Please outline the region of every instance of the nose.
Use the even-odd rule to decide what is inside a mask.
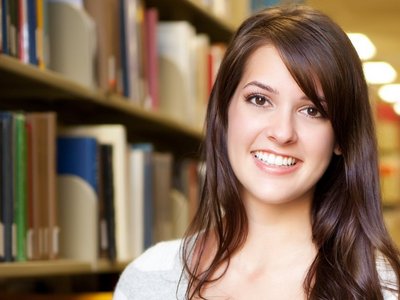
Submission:
[[[266,134],[268,139],[278,144],[283,145],[291,144],[297,141],[297,133],[295,121],[293,114],[288,111],[283,111],[277,110],[269,114],[266,129]]]

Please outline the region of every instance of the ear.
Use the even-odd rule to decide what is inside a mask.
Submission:
[[[337,155],[341,155],[342,153],[340,147],[336,144],[333,151],[335,155],[336,154]]]

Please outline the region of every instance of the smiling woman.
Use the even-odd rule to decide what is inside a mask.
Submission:
[[[359,58],[346,34],[324,14],[304,6],[284,6],[264,10],[247,19],[238,30],[227,50],[210,97],[207,115],[206,135],[203,152],[206,163],[206,175],[199,209],[184,239],[180,241],[162,243],[150,249],[126,269],[120,280],[114,299],[361,299],[397,299],[400,268],[399,255],[386,230],[382,218],[375,135],[367,88]]]

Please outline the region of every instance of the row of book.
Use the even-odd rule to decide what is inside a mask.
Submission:
[[[0,232],[0,257],[5,261],[33,259],[48,259],[57,257],[58,231],[55,202],[56,193],[55,186],[55,147],[54,142],[56,134],[56,115],[52,113],[45,114],[37,113],[26,113],[1,111],[0,116],[0,168],[1,172],[0,185]]]
[[[149,110],[158,111],[185,123],[199,127],[203,125],[204,113],[211,87],[226,45],[211,43],[207,35],[197,33],[192,25],[185,21],[160,21],[157,8],[146,8],[143,0],[0,0],[1,14],[0,52],[16,57],[22,61],[53,70],[62,74],[71,79],[89,87],[123,95],[130,101]]]
[[[2,176],[0,182],[0,256],[3,261],[18,261],[66,258],[89,262],[95,264],[103,257],[113,261],[128,262],[139,255],[148,247],[159,241],[173,239],[182,235],[195,211],[198,201],[199,163],[194,159],[175,160],[172,153],[156,151],[151,143],[128,143],[125,126],[117,124],[95,125],[83,125],[57,128],[57,115],[53,112],[30,113],[2,111],[0,115],[1,135],[0,159]]]
[[[0,53],[4,53],[18,58],[23,62],[37,65],[43,69],[48,62],[48,25],[47,0],[0,0]]]

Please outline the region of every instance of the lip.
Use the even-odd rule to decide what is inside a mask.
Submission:
[[[276,175],[284,175],[292,173],[299,169],[303,161],[297,157],[292,155],[274,151],[272,150],[261,149],[257,149],[250,152],[255,163],[255,164],[260,170],[269,174]],[[287,166],[281,167],[283,166],[269,165],[264,163],[253,155],[256,152],[263,152],[265,153],[277,155],[285,157],[291,157],[295,159],[296,160],[296,164],[291,166]]]

